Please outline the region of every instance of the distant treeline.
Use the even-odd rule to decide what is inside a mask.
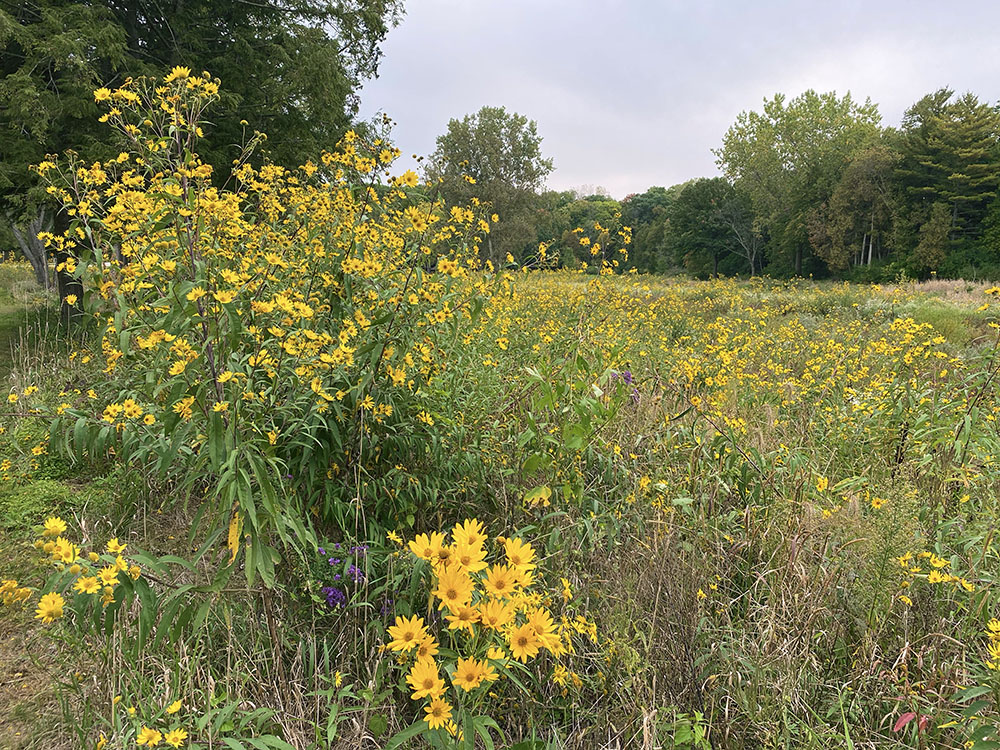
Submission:
[[[864,281],[931,276],[1000,279],[1000,114],[997,107],[982,102],[970,92],[959,96],[944,88],[920,99],[907,110],[898,128],[883,127],[875,104],[810,91],[790,101],[779,95],[765,102],[762,112],[742,112],[715,153],[723,177],[698,179],[668,188],[654,187],[618,202],[605,194],[583,195],[581,191],[537,193],[531,209],[515,219],[523,226],[507,235],[521,261],[534,256],[538,242],[550,242],[550,255],[557,254],[565,266],[590,262],[590,246],[580,245],[578,227],[592,227],[595,221],[614,235],[621,226],[631,226],[634,238],[627,266],[649,272],[685,271],[698,276],[748,274],[833,276]]]

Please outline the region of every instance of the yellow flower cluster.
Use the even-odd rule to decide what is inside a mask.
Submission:
[[[987,650],[989,658],[984,661],[989,670],[1000,671],[1000,620],[995,618],[991,618],[987,625],[986,631],[986,635],[988,639]]]
[[[929,551],[923,551],[915,555],[911,551],[899,556],[894,560],[909,578],[900,584],[904,589],[911,587],[915,576],[922,575],[929,584],[951,584],[956,589],[960,589],[967,593],[974,593],[977,585],[963,577],[954,575],[947,570],[951,565],[950,561]],[[913,602],[906,596],[898,597],[910,606]],[[930,568],[924,573],[925,563]]]
[[[26,602],[31,596],[31,589],[24,587],[18,587],[18,580],[9,579],[0,582],[0,600],[5,605],[9,606],[15,604]]]
[[[518,538],[498,538],[503,550],[503,560],[489,563],[486,545],[489,538],[478,519],[467,519],[451,529],[451,543],[443,531],[421,534],[407,544],[414,556],[429,563],[432,580],[432,601],[437,600],[437,610],[443,612],[447,628],[458,640],[456,661],[441,665],[437,659],[441,646],[421,616],[397,617],[394,625],[388,628],[389,641],[385,647],[399,654],[409,669],[406,679],[412,690],[412,700],[427,700],[425,720],[430,729],[444,728],[454,735],[457,731],[441,670],[443,665],[455,690],[470,692],[496,680],[512,659],[525,663],[544,649],[556,656],[566,653],[570,642],[569,634],[557,627],[542,595],[532,589],[535,583],[536,553],[530,544]]]
[[[135,580],[141,575],[141,569],[137,564],[131,563],[122,555],[127,545],[120,543],[116,537],[106,543],[103,555],[93,551],[84,554],[79,546],[63,536],[67,529],[67,524],[59,517],[51,516],[44,523],[41,536],[35,543],[35,547],[49,556],[51,561],[61,571],[66,571],[75,578],[72,588],[80,595],[100,595],[102,606],[106,607],[114,601],[114,589],[120,582],[119,576],[124,574]],[[49,623],[62,617],[65,600],[61,594],[54,592],[42,596],[36,618]]]
[[[166,720],[173,725],[171,729],[163,731],[149,724],[156,724],[155,719],[162,719],[166,717],[174,717],[183,709],[183,702],[178,699],[164,706],[156,707],[150,705],[150,711],[153,715],[154,721],[144,722],[134,724],[136,746],[152,748],[158,746],[162,743],[174,748],[178,748],[184,745],[189,736],[188,731],[178,724],[176,718]],[[138,712],[136,706],[126,706],[125,712],[131,720],[136,720]],[[103,734],[97,744],[97,750],[103,750],[109,740]],[[123,701],[120,695],[113,698],[112,705],[117,708]]]
[[[140,730],[136,738],[136,742],[137,746],[156,747],[161,741],[170,746],[176,748],[180,747],[184,743],[188,736],[187,730],[180,728],[175,728],[163,733],[158,730],[144,725]]]

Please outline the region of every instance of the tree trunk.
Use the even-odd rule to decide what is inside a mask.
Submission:
[[[802,276],[802,252],[801,247],[796,247],[795,254],[794,262],[795,270],[795,276]]]
[[[38,284],[44,289],[48,289],[50,285],[48,269],[48,256],[47,249],[42,241],[38,239],[38,234],[43,231],[51,231],[51,217],[47,208],[41,207],[37,216],[30,220],[25,227],[19,227],[12,222],[11,228],[16,241],[22,254],[28,261],[32,267]]]
[[[870,218],[870,224],[869,241],[867,263],[868,266],[871,266],[872,262],[872,251],[874,243],[875,232],[874,231],[874,211],[873,211]]]

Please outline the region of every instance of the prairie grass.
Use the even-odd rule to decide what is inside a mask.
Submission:
[[[418,500],[412,525],[344,527],[319,515],[314,522],[320,543],[369,543],[368,576],[344,609],[328,607],[321,594],[326,559],[285,559],[279,588],[231,584],[184,599],[193,615],[176,630],[160,608],[146,641],[137,637],[144,614],[139,598],[117,611],[114,637],[30,625],[31,611],[4,607],[4,661],[44,688],[12,704],[0,732],[10,747],[91,747],[103,733],[112,748],[135,746],[114,699],[143,713],[178,698],[192,742],[208,748],[282,740],[294,747],[380,747],[416,718],[392,655],[381,649],[396,606],[420,600],[408,554],[383,537],[390,530],[407,538],[472,515],[534,541],[551,604],[571,620],[579,613],[594,629],[568,657],[532,664],[526,692],[504,683],[488,700],[508,748],[772,748],[990,747],[1000,685],[987,652],[1000,563],[995,538],[998,503],[994,328],[991,297],[960,282],[882,287],[763,280],[698,282],[642,277],[594,278],[557,272],[524,274],[493,298],[429,396],[436,438],[408,464],[379,468],[401,488],[434,486],[433,501]],[[167,591],[208,582],[228,557],[224,542],[191,537],[200,507],[196,490],[174,498],[175,487],[150,472],[105,461],[73,464],[53,450],[37,458],[24,450],[41,437],[34,419],[8,419],[4,447],[17,466],[0,490],[0,527],[14,576],[42,585],[31,543],[44,516],[62,514],[83,540],[121,539],[150,559],[176,554],[194,563],[149,573],[150,585]],[[14,392],[37,384],[57,404],[57,392],[96,376],[55,329],[0,314],[14,348],[8,378]]]

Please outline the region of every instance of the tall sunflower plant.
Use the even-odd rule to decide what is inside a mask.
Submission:
[[[497,279],[478,263],[478,249],[491,227],[475,207],[451,211],[421,189],[414,172],[392,173],[399,152],[386,140],[347,132],[338,147],[292,170],[254,156],[264,134],[250,135],[227,180],[220,180],[197,153],[206,111],[219,98],[219,80],[178,66],[162,79],[140,78],[93,92],[123,147],[116,159],[88,164],[75,153],[49,157],[35,168],[70,221],[65,231],[43,233],[41,240],[62,259],[58,270],[78,282],[81,291],[64,298],[89,326],[93,347],[87,354],[101,363],[101,375],[59,406],[51,421],[51,445],[81,459],[108,457],[158,473],[199,503],[191,537],[222,531],[219,544],[231,547],[230,567],[243,563],[250,584],[259,576],[273,586],[276,566],[289,548],[303,557],[316,548],[310,520],[336,505],[335,521],[345,525],[361,519],[387,525],[413,509],[379,506],[363,476],[391,453],[394,439],[430,429],[420,420],[428,384],[448,367],[450,345],[472,324]]]

